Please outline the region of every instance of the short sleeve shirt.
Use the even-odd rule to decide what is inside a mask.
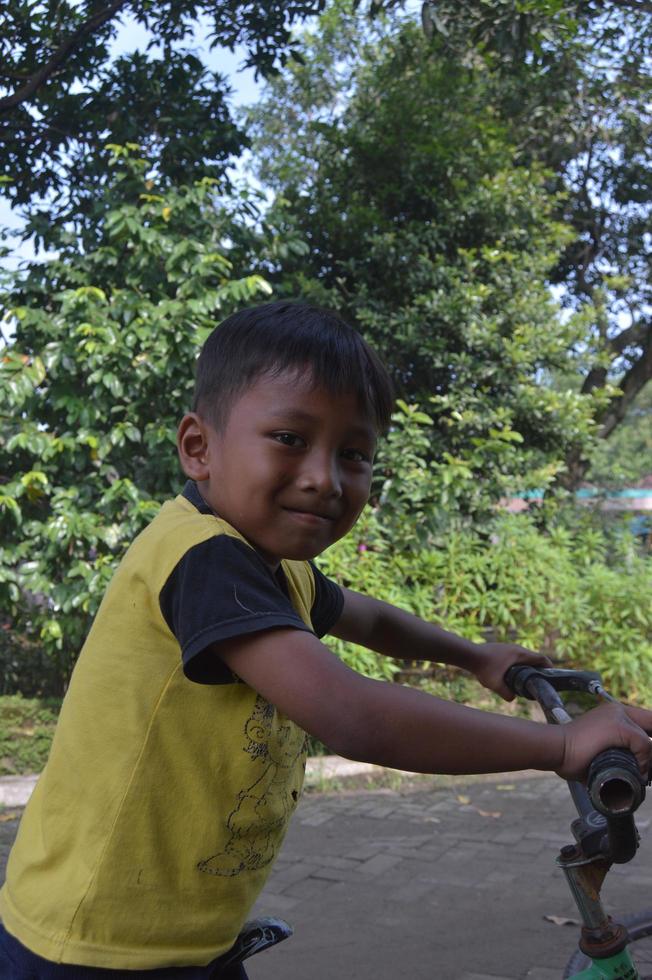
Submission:
[[[134,541],[114,574],[80,655],[62,707],[48,762],[24,813],[0,895],[0,916],[6,929],[32,951],[53,962],[126,971],[170,966],[203,965],[229,949],[264,885],[301,792],[305,762],[305,732],[265,698],[227,670],[219,655],[220,641],[272,627],[324,632],[338,619],[343,601],[340,590],[306,562],[284,561],[276,575],[239,533],[207,508],[193,483],[182,494],[164,504],[156,518]]]
[[[286,572],[281,565],[275,574],[255,550],[239,538],[220,534],[194,545],[179,560],[161,591],[160,601],[163,617],[179,642],[186,677],[198,683],[227,683],[234,677],[215,653],[215,645],[223,640],[267,629],[280,627],[310,630],[290,601]],[[313,631],[319,638],[329,631],[341,615],[343,600],[341,589],[310,563],[314,587],[314,596],[310,613]],[[193,481],[188,481],[182,495],[202,514],[212,514]]]

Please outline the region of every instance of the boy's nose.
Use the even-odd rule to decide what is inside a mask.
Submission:
[[[340,496],[342,492],[340,472],[337,460],[324,454],[311,454],[306,460],[300,476],[299,484],[302,490],[315,491],[322,496]]]

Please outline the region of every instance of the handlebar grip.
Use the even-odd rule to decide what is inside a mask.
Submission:
[[[537,675],[537,670],[528,665],[520,664],[516,664],[509,667],[504,676],[505,682],[512,692],[518,696],[526,698],[530,700],[534,700],[533,696],[527,689],[527,681],[532,677]]]
[[[629,750],[614,748],[601,752],[592,762],[588,772],[587,787],[591,801],[596,810],[608,817],[618,817],[633,813],[645,799],[645,782],[640,772],[635,756]]]

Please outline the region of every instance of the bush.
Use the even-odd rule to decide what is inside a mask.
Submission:
[[[0,775],[11,775],[40,772],[46,762],[61,702],[57,699],[25,699],[19,696],[0,697]]]
[[[515,642],[540,650],[570,666],[598,669],[615,696],[636,701],[652,700],[652,607],[648,601],[652,588],[652,561],[635,553],[632,537],[583,526],[572,531],[560,526],[544,534],[527,515],[498,515],[491,533],[471,530],[452,532],[436,547],[403,551],[386,537],[370,511],[358,528],[358,534],[339,542],[320,559],[320,568],[343,585],[384,599],[477,642],[490,638]],[[397,664],[337,640],[336,648],[351,667],[380,678],[396,672]],[[410,650],[405,650],[405,660],[410,660]]]
[[[652,559],[636,553],[634,540],[624,524],[619,528],[595,527],[583,520],[573,527],[558,526],[543,533],[527,515],[502,514],[496,518],[491,532],[466,529],[452,532],[435,546],[402,549],[378,523],[376,513],[369,507],[353,532],[317,559],[323,571],[342,585],[385,600],[477,642],[489,639],[518,642],[533,649],[540,649],[565,665],[599,670],[612,693],[620,698],[642,702],[652,702]],[[0,693],[37,697],[59,692],[55,682],[61,671],[39,645],[21,642],[6,624],[0,631]],[[350,667],[379,680],[406,679],[405,664],[331,637],[325,641]],[[476,688],[459,671],[437,670],[438,692],[461,701],[476,700]],[[404,650],[403,661],[412,662],[410,649]]]
[[[61,229],[47,258],[27,263],[0,279],[0,299],[10,337],[0,337],[0,608],[15,628],[4,637],[10,645],[19,623],[21,636],[47,652],[56,668],[54,691],[63,693],[79,650],[110,579],[129,544],[182,482],[174,446],[178,420],[191,403],[194,365],[199,348],[219,320],[233,310],[268,295],[270,288],[260,274],[262,258],[272,245],[262,233],[255,259],[236,254],[236,242],[258,237],[252,222],[253,203],[221,195],[211,180],[179,188],[155,186],[153,163],[137,157],[137,148],[112,147],[108,164],[112,176],[100,189],[97,205],[102,214],[93,242],[80,249],[80,228]]]
[[[42,644],[35,642],[12,626],[11,622],[0,623],[0,696],[18,694],[28,698],[56,697],[64,692],[62,678],[66,673],[57,656],[58,651],[50,652],[44,650]]]

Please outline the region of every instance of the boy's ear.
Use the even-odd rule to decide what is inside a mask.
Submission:
[[[186,476],[195,481],[201,481],[209,479],[207,423],[196,413],[192,412],[184,415],[179,425],[177,433],[177,447],[181,466]]]

